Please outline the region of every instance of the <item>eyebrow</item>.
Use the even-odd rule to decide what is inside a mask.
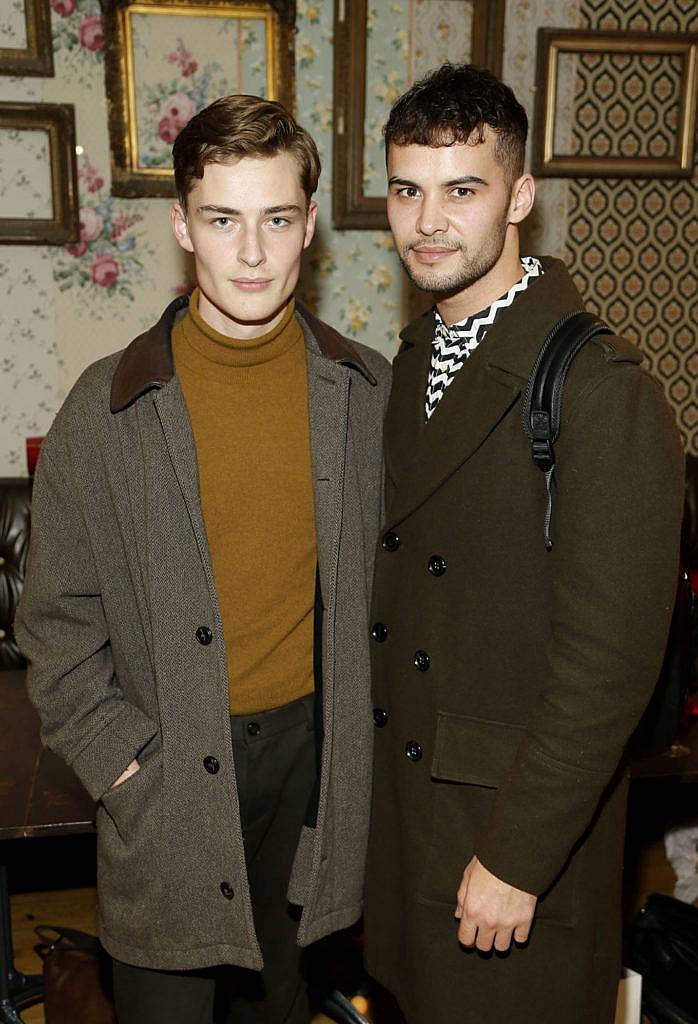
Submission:
[[[487,186],[487,180],[474,176],[464,176],[459,178],[449,180],[442,183],[442,187],[446,187],[465,186],[475,184]],[[419,187],[418,183],[410,180],[401,178],[397,176],[392,176],[387,183],[390,185],[400,185],[406,187]]]
[[[242,216],[242,211],[229,207],[210,204],[197,207],[197,213],[216,213],[220,215],[235,216]],[[286,212],[300,212],[301,208],[296,204],[289,203],[270,207],[263,208],[260,212],[264,215],[274,215]]]

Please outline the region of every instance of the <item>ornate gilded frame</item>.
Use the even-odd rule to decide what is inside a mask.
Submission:
[[[1,102],[0,107],[0,129],[12,129],[20,131],[45,131],[48,135],[49,145],[53,217],[49,219],[29,218],[0,218],[0,244],[63,244],[79,241],[79,208],[77,171],[75,155],[75,121],[74,106],[66,104],[44,104]]]
[[[698,83],[698,34],[629,32],[625,31],[607,32],[549,29],[538,29],[535,125],[532,158],[532,172],[540,177],[601,177],[674,178],[691,177],[693,171]],[[600,157],[589,154],[571,155],[555,154],[554,147],[559,57],[566,53],[608,53],[678,55],[683,59],[680,102],[679,131],[674,158],[608,156]]]
[[[159,15],[177,15],[183,17],[210,17],[214,27],[217,19],[260,19],[265,21],[267,95],[293,108],[295,91],[294,54],[295,0],[135,0],[101,0],[105,38],[105,72],[109,114],[109,128],[112,156],[112,193],[124,197],[171,197],[175,195],[174,176],[171,169],[147,167],[139,163],[136,117],[136,90],[131,28],[131,19],[134,14]]]
[[[0,75],[53,77],[54,73],[50,10],[49,0],[24,0],[24,7],[27,44],[25,48],[0,48]]]
[[[333,222],[335,229],[388,229],[384,197],[365,195],[363,189],[364,145],[364,128],[366,108],[366,90],[367,0],[335,0],[334,67]],[[489,68],[496,74],[501,74],[505,4],[505,0],[473,0],[472,53],[463,55],[463,59]]]

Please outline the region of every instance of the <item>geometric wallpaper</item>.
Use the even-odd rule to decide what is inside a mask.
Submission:
[[[659,378],[672,405],[687,448],[698,454],[698,349],[696,331],[698,320],[698,181],[688,179],[578,178],[568,180],[567,263],[589,306],[615,329],[640,346],[653,373]],[[639,123],[646,128],[641,138],[628,131],[623,147],[625,156],[669,156],[677,118],[675,107],[667,105],[667,96],[675,96],[672,62],[664,58],[648,57],[638,69],[626,55],[579,61],[575,91],[574,150],[605,155],[605,129],[615,116],[615,139],[622,137],[624,123]],[[693,0],[630,0],[610,5],[602,0],[581,0],[580,29],[698,32],[698,10]]]

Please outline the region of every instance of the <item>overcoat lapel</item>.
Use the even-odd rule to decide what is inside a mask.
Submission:
[[[333,362],[316,353],[313,348],[307,348],[309,418],[317,545],[323,603],[327,605],[336,588],[336,572],[342,516],[345,456],[348,428],[350,372],[345,366]]]
[[[540,278],[532,281],[511,307],[503,311],[483,342],[469,358],[446,390],[430,421],[425,423],[424,405],[434,331],[433,312],[422,317],[403,332],[403,349],[393,363],[393,385],[385,428],[386,467],[393,484],[393,499],[387,511],[387,525],[395,525],[418,507],[476,452],[521,395],[544,337],[556,320],[571,308],[583,308],[582,300],[560,261],[543,260],[546,279],[545,302],[541,301]]]
[[[429,317],[426,323],[419,321],[419,335],[411,335],[414,344],[402,353],[394,364],[393,389],[385,428],[387,469],[395,487],[392,505],[387,511],[389,525],[395,525],[427,500],[479,447],[519,397],[522,381],[490,366],[481,349],[476,350],[447,389],[430,421],[425,421],[425,395],[430,361],[433,318]]]

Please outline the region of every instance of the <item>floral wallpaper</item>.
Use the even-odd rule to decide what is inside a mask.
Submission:
[[[55,78],[0,78],[0,100],[67,102],[76,106],[80,203],[80,240],[71,246],[0,246],[0,283],[6,300],[0,307],[0,476],[25,473],[24,437],[45,433],[65,394],[86,365],[107,353],[122,348],[158,316],[164,306],[192,281],[192,268],[170,235],[168,200],[128,200],[111,197],[102,31],[98,0],[51,0]],[[324,166],[317,198],[320,208],[317,235],[305,259],[299,290],[304,301],[341,331],[392,356],[397,349],[399,328],[429,300],[408,288],[388,232],[336,231],[331,227],[333,0],[297,0],[296,103],[298,118],[316,137]],[[369,0],[369,23],[366,179],[375,195],[382,192],[383,155],[380,149],[380,130],[387,107],[408,82],[448,54],[458,58],[469,45],[464,10],[473,4],[441,0]],[[201,49],[195,37],[175,27],[140,42],[149,50],[139,100],[141,153],[155,165],[166,156],[169,142],[204,92],[230,81],[231,72],[216,48]],[[580,0],[507,0],[503,75],[533,115],[536,33],[538,26],[580,27]],[[569,184],[560,178],[539,182],[537,207],[526,228],[525,251],[568,256],[568,223],[573,213]],[[244,60],[235,73],[250,91],[262,91],[262,39],[253,22],[236,25]],[[0,45],[23,45],[23,0],[5,0],[0,11]],[[563,109],[571,110],[575,75],[569,73],[560,83]],[[0,173],[0,210],[9,208],[12,175]],[[0,133],[0,161],[18,163],[11,150],[17,144]],[[24,157],[25,198],[34,187],[30,171],[36,161]]]
[[[41,218],[50,219],[53,215],[49,155],[49,137],[46,131],[8,129],[2,128],[0,135],[0,218]]]

